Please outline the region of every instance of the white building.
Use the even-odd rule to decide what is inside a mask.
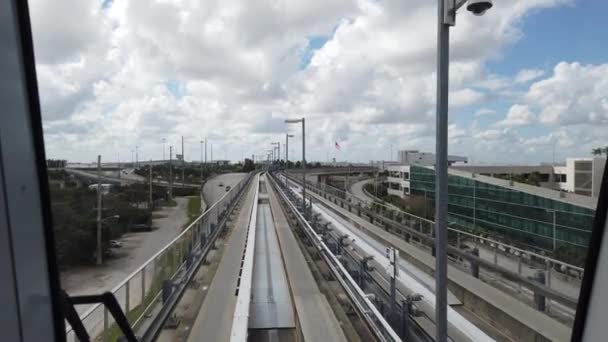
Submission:
[[[567,158],[565,164],[557,165],[546,164],[534,165],[452,165],[453,169],[465,171],[472,173],[493,177],[504,178],[509,178],[509,176],[519,175],[526,178],[536,175],[540,187],[564,191],[594,197],[598,197],[601,184],[603,172],[606,162],[606,157],[593,157],[591,158]]]
[[[396,161],[391,161],[379,160],[375,161],[371,160],[369,164],[369,166],[374,167],[381,171],[383,171],[387,170],[388,167],[394,165],[399,165],[400,163]]]
[[[388,175],[387,179],[388,187],[387,192],[391,195],[395,195],[403,198],[404,197],[410,195],[410,165],[392,165],[387,167],[388,171]]]
[[[594,157],[592,158],[567,158],[565,166],[555,166],[554,170],[556,177],[560,180],[557,184],[561,190],[598,198],[601,185],[603,173],[606,163],[606,157]]]
[[[398,164],[403,165],[411,165],[413,164],[425,166],[434,166],[436,158],[434,153],[422,152],[417,151],[419,150],[399,150],[398,153]],[[468,163],[468,157],[448,155],[448,165],[458,162]]]

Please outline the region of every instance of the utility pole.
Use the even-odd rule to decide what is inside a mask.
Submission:
[[[172,146],[170,146],[170,150],[169,169],[169,199],[170,201],[173,197],[172,190],[173,185],[172,166]]]
[[[201,185],[203,182],[203,145],[204,141],[201,140]]]
[[[164,138],[162,138],[163,150],[163,154],[162,152],[163,158],[163,163],[165,159],[165,145],[166,139]]]
[[[286,140],[285,157],[285,168],[287,169],[289,168],[288,161],[289,161],[288,156],[288,143],[290,135],[288,134],[286,134]]]
[[[444,23],[444,12],[447,5],[446,0],[438,0],[437,58],[437,81],[436,144],[436,161],[435,170],[436,174],[435,195],[435,229],[436,263],[435,267],[436,291],[436,304],[435,321],[437,325],[436,336],[436,341],[441,342],[447,341],[447,220],[448,199],[447,150],[448,123],[449,59],[449,24]]]
[[[152,160],[150,160],[149,171],[149,210],[152,211],[152,205],[153,201],[152,194]]]
[[[181,136],[182,158],[182,185],[186,184],[185,183],[185,162],[184,145],[184,140],[183,136]]]
[[[101,217],[102,213],[102,203],[101,180],[101,155],[98,155],[97,168],[97,230],[96,234],[97,242],[97,253],[96,257],[97,265],[101,265],[102,263],[102,219]]]
[[[205,137],[205,165],[207,162],[207,145],[208,147],[207,137]]]
[[[136,168],[140,167],[139,166],[138,161],[138,145],[136,145],[135,153],[136,163]]]

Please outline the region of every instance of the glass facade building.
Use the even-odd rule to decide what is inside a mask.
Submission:
[[[549,250],[565,245],[587,248],[589,242],[595,211],[586,207],[573,204],[514,189],[482,181],[475,177],[471,177],[449,174],[448,179],[448,220],[451,226],[461,227],[479,232],[489,232],[538,248]],[[410,178],[411,194],[434,198],[435,182],[435,169],[411,165]]]

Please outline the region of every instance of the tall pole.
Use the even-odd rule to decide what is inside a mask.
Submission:
[[[136,163],[136,168],[140,167],[139,166],[138,161],[138,145],[136,145],[135,153]]]
[[[205,165],[207,162],[207,145],[208,147],[207,141],[207,137],[205,137]]]
[[[97,230],[96,234],[97,246],[97,253],[96,257],[97,265],[102,265],[102,223],[101,219],[102,211],[102,204],[101,181],[101,155],[98,155],[97,168]]]
[[[435,288],[436,302],[435,319],[436,329],[436,342],[447,342],[447,235],[446,227],[447,219],[448,188],[447,165],[448,108],[449,56],[449,25],[444,23],[444,12],[445,0],[438,0],[437,72],[437,95],[436,132],[436,184],[435,207],[436,259],[435,276],[436,284]]]
[[[172,146],[170,146],[170,150],[169,169],[169,200],[171,200],[173,196],[172,191],[173,185],[172,166]]]
[[[304,211],[304,215],[306,215],[306,167],[305,146],[305,118],[302,118],[302,157],[303,181],[302,192]]]
[[[162,138],[163,150],[163,162],[165,159],[165,145],[166,139],[164,138]]]
[[[150,160],[149,171],[149,203],[148,207],[151,212],[152,209],[152,205],[153,201],[152,194],[152,160]]]
[[[203,179],[203,145],[204,141],[202,140],[200,141],[201,145],[201,158],[200,173],[201,183]]]
[[[289,134],[286,134],[286,142],[285,155],[285,159],[286,169],[290,168],[288,166],[288,148]]]
[[[185,176],[184,178],[185,172],[185,162],[184,145],[184,138],[185,137],[181,136],[181,143],[182,161],[182,186],[185,182]]]

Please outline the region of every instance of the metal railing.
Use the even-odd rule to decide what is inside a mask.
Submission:
[[[416,227],[430,236],[435,236],[435,226],[434,221],[406,212],[384,202],[370,194],[370,197],[374,200],[372,205],[370,206],[369,200],[361,199],[353,194],[326,184],[315,182],[307,181],[309,187],[316,188],[352,203],[355,205],[360,205],[368,209],[387,217],[403,222],[412,227]],[[560,271],[569,275],[573,271],[577,272],[577,278],[582,279],[584,269],[581,267],[525,249],[514,246],[508,243],[489,238],[470,232],[448,226],[448,231],[456,235],[456,240],[460,241],[460,235],[469,237],[482,244],[486,244],[495,250],[496,254],[500,251],[509,251],[514,257],[519,258],[520,262],[524,259],[535,259],[544,265],[553,265],[558,266]],[[289,178],[299,183],[300,179]],[[496,264],[500,263],[495,256]]]
[[[448,228],[450,232],[456,235],[456,246],[448,245],[448,253],[473,264],[482,266],[486,269],[500,273],[506,279],[514,282],[521,293],[523,287],[533,292],[545,296],[549,299],[560,303],[571,309],[576,307],[577,299],[557,291],[551,287],[552,262],[565,266],[566,270],[571,269],[582,271],[579,267],[572,265],[538,254],[524,250],[496,241],[452,228]],[[411,235],[427,246],[434,246],[434,222],[430,220],[419,217],[403,212],[389,211],[389,209],[381,210],[370,206],[368,202],[340,189],[321,183],[307,181],[307,187],[319,195],[344,208],[345,206],[367,216],[371,219],[379,222],[388,228],[396,229],[401,234]],[[501,265],[499,258],[495,257],[493,261],[488,261],[458,248],[459,246],[460,234],[465,235],[491,243],[497,243],[521,251],[518,261],[517,271],[511,270],[509,265]],[[522,271],[523,255],[528,255],[543,260],[545,265],[544,270],[548,280],[544,285],[525,276]],[[291,182],[301,185],[301,180],[293,177],[289,177]]]
[[[337,280],[338,280],[350,298],[361,315],[377,338],[382,341],[402,341],[399,337],[377,309],[361,289],[353,278],[310,225],[294,204],[289,199],[277,183],[273,177],[269,177],[275,185],[275,188],[295,216],[309,238],[310,242],[315,246],[327,264]]]
[[[253,174],[249,174],[227,192],[215,203],[189,225],[177,236],[111,290],[132,327],[136,330],[144,315],[151,313],[154,307],[159,301],[163,292],[163,286],[167,286],[167,281],[171,280],[189,263],[188,258],[194,251],[200,250],[213,243],[219,229],[218,225],[228,212],[229,207],[233,205],[240,194],[246,187]],[[104,305],[96,304],[85,311],[80,318],[89,335],[100,341],[114,341],[122,334]],[[71,327],[67,326],[66,331],[67,341],[78,341]]]

